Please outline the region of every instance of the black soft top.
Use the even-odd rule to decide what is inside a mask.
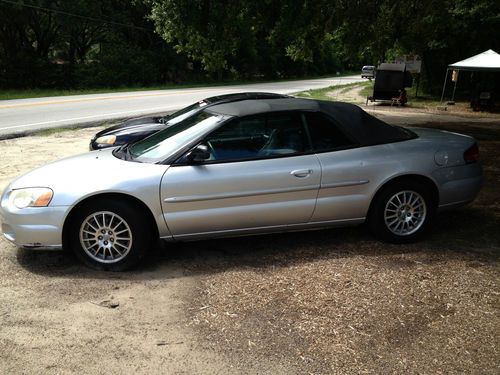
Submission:
[[[414,133],[401,127],[390,125],[383,121],[369,114],[358,106],[351,103],[318,101],[321,112],[325,113],[335,120],[342,128],[345,132],[353,137],[363,146],[396,142],[411,139],[417,137]]]
[[[238,100],[267,99],[289,98],[289,96],[287,95],[273,93],[263,92],[243,92],[239,93],[235,93],[220,95],[215,96],[203,99],[199,102],[204,102],[208,104],[214,104],[225,102],[240,101]]]
[[[278,99],[247,100],[211,106],[208,110],[212,112],[239,117],[264,113],[287,111],[302,111],[321,112],[332,118],[344,132],[356,140],[362,146],[396,142],[410,139],[416,137],[415,133],[400,127],[390,125],[381,120],[374,117],[367,113],[357,105],[341,102],[322,101],[288,97],[290,98]]]

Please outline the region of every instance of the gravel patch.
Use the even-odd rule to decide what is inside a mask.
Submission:
[[[440,123],[438,127],[474,135],[479,140],[486,177],[485,187],[473,205],[440,216],[434,229],[424,242],[411,245],[389,245],[373,240],[363,227],[288,234],[211,242],[211,247],[228,255],[215,264],[198,266],[198,272],[207,273],[193,308],[192,322],[209,337],[213,348],[222,349],[231,356],[237,354],[253,358],[270,358],[296,366],[304,373],[326,374],[377,373],[468,373],[497,374],[500,369],[499,341],[500,321],[499,257],[500,251],[500,192],[498,188],[500,181],[500,124],[470,124]],[[435,122],[424,126],[436,127]]]
[[[383,244],[373,239],[364,227],[325,230],[176,244],[154,253],[141,269],[126,274],[111,274],[87,270],[66,253],[20,251],[0,238],[0,372],[5,373],[188,373],[253,374],[458,373],[498,374],[500,370],[499,340],[500,322],[499,256],[500,250],[500,127],[499,121],[479,122],[448,121],[442,115],[437,122],[422,123],[422,118],[399,110],[375,114],[398,123],[402,115],[411,123],[471,134],[479,140],[486,180],[482,192],[473,204],[441,216],[426,240],[417,244],[400,246]],[[90,136],[98,129],[87,129],[1,141],[0,189],[18,175],[54,159],[86,151]]]

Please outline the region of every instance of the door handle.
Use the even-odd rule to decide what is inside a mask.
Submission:
[[[309,169],[306,169],[302,170],[295,170],[289,173],[292,175],[299,178],[304,178],[312,174],[313,170]]]

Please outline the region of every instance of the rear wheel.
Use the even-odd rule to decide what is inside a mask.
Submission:
[[[426,231],[435,214],[435,203],[430,192],[425,185],[418,183],[399,182],[391,185],[384,189],[376,196],[370,211],[369,218],[369,225],[374,235],[386,241],[396,243],[406,243],[418,240]]]
[[[148,220],[145,214],[139,209],[124,202],[107,200],[98,200],[84,206],[73,217],[70,236],[71,247],[77,257],[84,263],[94,269],[116,271],[121,271],[131,268],[138,264],[147,252],[152,242],[152,229],[147,227]]]

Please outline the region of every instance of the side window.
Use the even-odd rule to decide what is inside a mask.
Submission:
[[[208,147],[211,154],[210,161],[224,161],[248,159],[257,159],[281,155],[301,153],[308,149],[304,128],[299,113],[280,113],[274,114],[254,116],[238,119],[232,121],[210,135],[205,139],[205,143]]]
[[[266,129],[266,121],[265,117],[253,117],[244,119],[236,119],[225,125],[210,135],[205,141],[211,155],[210,161],[222,161],[255,158],[265,142],[267,136]]]
[[[299,113],[293,112],[288,113],[282,113],[269,115],[266,126],[269,134],[267,141],[260,150],[260,154],[264,156],[281,155],[299,153],[307,151],[308,148],[303,124]]]
[[[308,127],[309,132],[311,139],[313,150],[317,152],[325,151],[352,146],[356,144],[343,134],[338,128],[336,124],[323,114],[318,112],[309,112],[304,113]]]

